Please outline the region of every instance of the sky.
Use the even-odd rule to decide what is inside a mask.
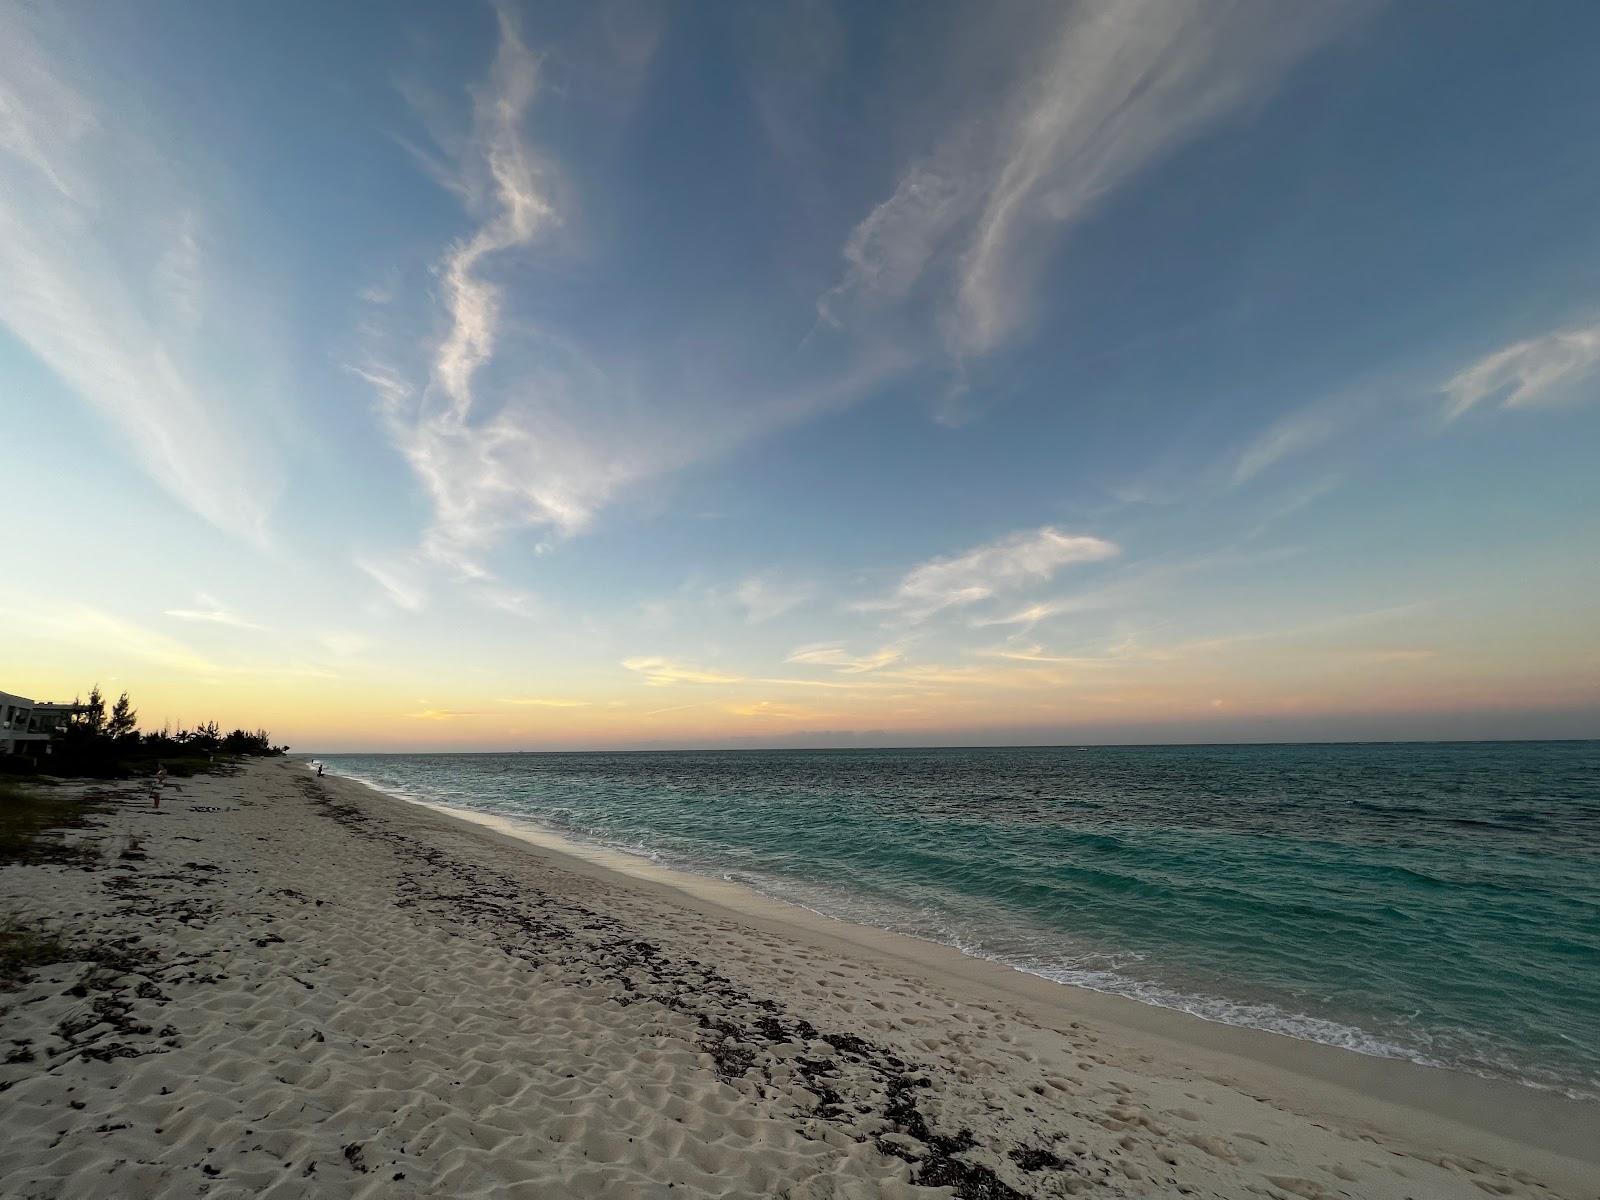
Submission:
[[[700,5],[636,3],[0,3],[0,492],[9,502],[0,567],[0,689],[40,698],[129,690],[145,725],[262,725],[300,750],[556,749],[1600,736],[1600,71],[1600,7],[1586,4],[946,3]]]

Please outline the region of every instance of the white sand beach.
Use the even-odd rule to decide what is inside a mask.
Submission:
[[[96,961],[55,964],[0,998],[0,1195],[7,1197],[891,1197],[1136,1196],[1368,1198],[1600,1196],[1600,1105],[1220,1026],[1051,983],[920,942],[828,921],[730,888],[560,850],[309,772],[300,760],[263,760],[229,775],[188,779],[153,812],[142,786],[107,784],[109,810],[71,838],[101,852],[99,863],[13,866],[0,872],[0,903],[94,943]]]

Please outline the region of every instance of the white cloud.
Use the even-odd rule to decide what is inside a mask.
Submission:
[[[741,683],[745,681],[743,677],[718,671],[687,666],[668,658],[656,656],[640,656],[624,660],[622,664],[627,669],[644,675],[647,683],[654,686],[663,686],[681,683],[702,684],[724,684]]]
[[[272,445],[261,435],[264,413],[238,410],[238,385],[223,392],[196,367],[206,347],[196,336],[202,313],[201,284],[206,268],[195,194],[177,182],[174,165],[154,153],[124,110],[106,122],[89,99],[65,79],[21,9],[0,11],[0,44],[6,45],[6,68],[0,79],[0,322],[115,429],[130,454],[157,483],[194,512],[221,528],[262,544],[281,481]]]
[[[1047,652],[1043,646],[1037,643],[1015,644],[1007,644],[977,651],[980,656],[999,658],[1014,661],[1047,663],[1051,664],[1098,665],[1105,660],[1090,657],[1052,654]]]
[[[751,676],[690,665],[665,656],[638,656],[623,660],[621,665],[644,676],[650,686],[669,686],[679,684],[705,684],[780,687],[830,691],[881,691],[894,686],[865,680],[823,680],[799,678]]]
[[[1060,615],[1069,610],[1064,601],[1051,601],[1031,604],[1011,612],[974,619],[972,623],[974,627],[985,627],[1011,625],[1031,626],[1043,620]]]
[[[848,309],[906,297],[924,278],[936,281],[947,349],[957,358],[989,353],[1026,322],[1036,272],[1061,232],[1087,217],[1138,172],[1273,87],[1294,63],[1368,5],[1360,4],[1289,10],[1268,2],[1186,3],[1179,0],[1125,0],[1119,4],[1066,4],[1035,69],[995,111],[980,113],[961,123],[937,151],[907,168],[893,194],[857,225],[844,245],[845,275],[818,303],[823,318],[839,324]],[[932,270],[943,255],[949,270]]]
[[[946,694],[944,689],[980,687],[1007,689],[1045,689],[1069,685],[1074,681],[1071,675],[1051,667],[1031,666],[1010,667],[956,666],[926,664],[899,668],[891,672],[894,678],[903,681],[904,685],[923,690],[925,694]]]
[[[500,252],[527,245],[557,221],[555,210],[546,195],[540,165],[522,135],[521,125],[537,89],[538,61],[523,44],[510,11],[500,9],[500,45],[488,85],[475,97],[475,151],[481,158],[473,165],[487,174],[490,216],[467,240],[454,247],[441,268],[452,329],[436,353],[433,378],[452,403],[452,414],[463,418],[472,405],[472,376],[492,354],[499,321],[500,290],[479,276],[479,264]]]
[[[398,607],[411,612],[420,612],[427,604],[427,594],[406,567],[389,564],[381,564],[365,558],[357,558],[354,564],[377,582],[389,601]]]
[[[427,558],[469,576],[489,577],[484,559],[503,539],[528,530],[562,538],[581,533],[620,491],[821,412],[852,403],[908,361],[892,348],[874,348],[844,366],[753,393],[747,376],[730,369],[726,379],[712,361],[633,362],[630,348],[592,346],[535,324],[518,305],[534,272],[563,249],[556,237],[579,198],[561,181],[557,166],[533,147],[524,128],[539,91],[540,59],[522,40],[514,14],[501,7],[499,48],[487,82],[475,91],[470,128],[463,136],[449,130],[438,99],[412,97],[438,148],[417,154],[435,180],[462,199],[475,223],[435,264],[447,330],[420,371],[405,368],[406,354],[373,323],[366,355],[348,368],[373,388],[389,435],[427,490],[434,513],[422,547]]]
[[[74,203],[84,202],[92,188],[81,172],[81,161],[70,151],[103,130],[94,106],[58,76],[30,29],[23,26],[19,13],[13,12],[0,29],[7,45],[7,71],[0,79],[0,150],[32,168],[63,198]]]
[[[196,598],[197,607],[166,610],[164,615],[180,620],[215,624],[243,630],[262,631],[266,627],[248,620],[231,611],[223,604],[207,594],[201,593]]]
[[[420,396],[400,371],[378,362],[350,368],[374,387],[393,438],[428,489],[436,512],[425,546],[434,557],[471,573],[483,573],[473,557],[506,529],[542,523],[570,533],[586,521],[589,508],[608,484],[567,453],[572,448],[528,420],[530,409],[509,404],[486,416],[474,393],[474,378],[495,353],[503,314],[503,291],[484,274],[507,253],[525,251],[559,222],[546,190],[543,165],[524,137],[522,126],[538,87],[539,62],[522,41],[512,14],[499,10],[500,44],[487,83],[474,94],[472,136],[455,148],[456,190],[480,219],[472,233],[449,248],[438,267],[449,330],[433,352],[428,381]]]
[[[205,262],[202,248],[198,213],[188,208],[176,221],[169,244],[154,268],[156,291],[166,297],[175,323],[186,332],[193,333],[200,326],[205,306]]]
[[[349,657],[361,654],[373,646],[372,638],[360,633],[338,630],[324,632],[318,639],[326,651],[338,657]]]
[[[1508,346],[1473,363],[1448,380],[1441,389],[1447,398],[1445,417],[1451,421],[1486,400],[1499,397],[1503,408],[1527,407],[1571,398],[1576,387],[1600,373],[1600,323],[1558,330]]]
[[[1064,533],[1048,526],[1035,530],[1018,532],[953,557],[935,558],[916,567],[904,577],[891,597],[857,606],[865,610],[891,610],[909,620],[920,620],[946,609],[971,605],[1026,585],[1046,581],[1067,565],[1105,559],[1120,553],[1117,545],[1094,536]]]
[[[811,585],[804,583],[787,581],[771,575],[758,575],[745,578],[734,590],[734,599],[745,610],[749,623],[758,624],[773,619],[805,602],[812,594]]]
[[[219,661],[206,657],[182,642],[89,605],[27,597],[15,597],[15,608],[0,604],[0,620],[8,628],[80,648],[113,669],[130,659],[163,669],[215,681],[223,677],[248,678],[334,679],[338,675],[318,667],[281,658]]]
[[[1329,406],[1319,406],[1298,412],[1274,424],[1249,444],[1239,456],[1233,471],[1233,484],[1238,485],[1249,481],[1281,460],[1303,452],[1329,439],[1343,427],[1343,423]]]
[[[497,585],[488,584],[479,586],[477,592],[482,601],[492,608],[517,616],[526,620],[537,620],[543,615],[536,597],[529,593]]]
[[[1337,615],[1277,628],[1253,628],[1248,631],[1188,639],[1157,651],[1144,651],[1169,660],[1192,654],[1207,654],[1245,644],[1275,641],[1313,640],[1378,625],[1408,621],[1436,608],[1434,601],[1417,601],[1378,609]]]
[[[841,643],[830,643],[820,643],[799,647],[789,653],[785,662],[836,667],[843,673],[852,674],[872,672],[889,666],[904,658],[904,651],[892,645],[864,655],[851,655]]]
[[[80,604],[53,605],[40,603],[27,610],[6,613],[8,620],[44,636],[107,655],[108,663],[130,658],[184,673],[206,675],[217,673],[223,669],[182,643],[89,606]]]
[[[766,717],[785,720],[811,720],[828,718],[832,714],[814,709],[765,699],[747,703],[726,706],[723,710],[731,715],[749,717]]]
[[[835,326],[843,323],[837,308],[856,302],[875,304],[904,299],[919,281],[927,265],[972,207],[977,195],[973,180],[964,177],[958,161],[950,161],[940,164],[916,164],[901,178],[893,195],[874,209],[851,233],[842,252],[847,266],[843,280],[818,300],[818,317]]]
[[[1189,558],[1149,561],[1128,567],[1106,584],[1047,600],[1028,604],[1019,609],[974,618],[971,623],[974,628],[1015,625],[1029,627],[1053,618],[1078,613],[1111,609],[1132,610],[1172,594],[1186,577],[1219,569],[1240,569],[1294,558],[1302,552],[1294,547],[1276,547],[1271,549],[1245,552],[1230,548]]]

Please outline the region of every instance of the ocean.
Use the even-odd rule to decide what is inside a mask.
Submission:
[[[1231,1024],[1600,1099],[1600,742],[1554,742],[729,752],[326,755],[328,769],[400,797],[485,812],[733,882],[832,917],[907,933],[1048,978]]]

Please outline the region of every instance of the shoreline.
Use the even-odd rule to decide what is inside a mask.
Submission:
[[[748,766],[722,754],[678,762],[663,754],[633,765],[614,755],[337,755],[328,766],[399,798],[435,804],[466,818],[492,813],[564,852],[592,856],[596,846],[623,852],[608,865],[637,875],[637,858],[683,873],[726,880],[829,918],[902,933],[1050,980],[1227,1025],[1512,1084],[1584,1103],[1600,1103],[1600,1048],[1581,908],[1595,899],[1582,860],[1594,848],[1582,778],[1596,744],[1513,757],[1505,744],[1479,754],[1367,752],[1348,773],[1334,759],[1297,748],[1282,760],[1232,755],[1151,759],[1055,753],[1033,761],[1021,751],[961,758],[948,768],[917,752],[903,767],[886,751],[852,764],[844,755],[781,754]],[[1268,796],[1280,777],[1310,781],[1266,805],[1183,799],[1180,786],[1200,764],[1246,796]],[[1548,812],[1510,782],[1521,773],[1551,772]],[[1456,783],[1407,794],[1411,768]],[[1484,786],[1450,794],[1469,775]]]
[[[590,872],[619,885],[647,888],[657,897],[753,923],[760,928],[814,939],[836,950],[893,960],[979,999],[1002,998],[1022,1005],[1042,1025],[1053,1028],[1086,1018],[1165,1041],[1206,1071],[1260,1072],[1252,1083],[1312,1107],[1333,1101],[1331,1111],[1358,1120],[1370,1119],[1373,1104],[1395,1109],[1401,1124],[1441,1121],[1436,1133],[1463,1147],[1479,1145],[1483,1137],[1591,1164],[1600,1176],[1600,1104],[1515,1082],[1360,1052],[1279,1033],[1213,1021],[1186,1012],[1043,977],[933,941],[838,918],[772,897],[739,883],[664,866],[644,856],[571,839],[535,823],[392,794],[348,775],[324,776],[390,803],[407,805],[474,828],[533,853],[551,855],[568,869]]]
[[[1044,980],[925,942],[832,920],[699,877],[641,878],[533,841],[278,758],[173,783],[155,811],[146,784],[63,784],[97,800],[91,819],[66,833],[63,855],[0,870],[0,909],[62,936],[75,961],[44,960],[0,996],[1,1195],[35,1198],[261,1196],[273,1200],[422,1196],[840,1200],[1017,1200],[1064,1196],[1404,1200],[1595,1200],[1600,1109],[1460,1077],[1440,1096],[1441,1073],[1229,1027]]]

